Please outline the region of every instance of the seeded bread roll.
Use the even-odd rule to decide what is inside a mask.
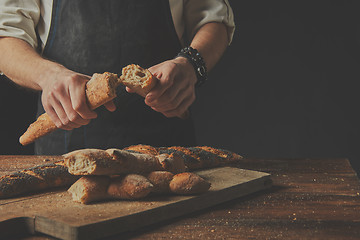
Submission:
[[[68,186],[75,182],[79,177],[71,175],[67,170],[65,166],[63,161],[59,161],[54,163],[40,165],[0,177],[0,198],[7,198],[28,193],[36,192],[41,190],[54,188],[55,187],[59,187]]]
[[[132,152],[148,154],[154,155],[158,155],[159,153],[158,149],[154,147],[149,145],[144,145],[141,144],[137,145],[133,145],[125,148],[123,149]]]
[[[115,98],[116,97],[116,93],[115,89],[120,83],[118,76],[115,74],[107,72],[101,74],[94,73],[92,77],[87,83],[86,86],[86,95],[90,109],[94,109]],[[49,116],[45,113],[40,115],[36,121],[30,125],[25,133],[20,137],[19,142],[23,145],[27,145],[33,142],[41,137],[46,135],[58,129]]]
[[[180,156],[183,160],[185,164],[187,171],[222,166],[237,162],[244,158],[243,157],[233,152],[227,150],[214,148],[206,146],[186,147],[175,146],[169,147],[161,147],[157,148],[147,145],[133,145],[124,149],[131,152],[145,153],[157,155],[166,154],[173,156],[175,155]]]
[[[195,147],[183,147],[176,146],[172,147],[162,147],[157,149],[160,154],[173,154],[175,153],[182,157],[186,166],[187,171],[191,171],[193,170],[209,168],[227,165],[236,162],[240,161],[243,157],[237,154],[227,150],[219,149],[214,148],[205,146]]]

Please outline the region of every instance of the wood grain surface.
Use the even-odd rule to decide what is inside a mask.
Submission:
[[[356,240],[360,239],[360,184],[359,179],[350,165],[348,159],[245,159],[237,166],[241,168],[271,173],[273,185],[270,189],[239,198],[180,217],[158,223],[106,239],[109,240],[124,239],[231,239],[335,239],[343,239]],[[53,238],[40,234],[24,237],[23,240],[53,240]]]
[[[107,201],[86,205],[73,202],[70,195],[63,188],[52,192],[46,191],[28,196],[0,200],[0,237],[6,238],[14,236],[20,231],[32,234],[36,232],[45,234],[62,239],[96,239],[136,229],[196,211],[268,188],[271,184],[269,174],[261,172],[241,169],[232,167],[221,167],[196,172],[212,184],[208,193],[192,196],[154,196],[138,201]],[[54,161],[59,158],[35,157],[30,161],[31,157],[25,157],[15,160],[11,157],[3,158],[2,173],[10,172],[5,168],[20,169],[21,161],[26,165],[44,161],[49,162]],[[12,160],[14,165],[7,163]]]

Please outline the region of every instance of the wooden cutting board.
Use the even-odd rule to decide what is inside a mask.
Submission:
[[[206,193],[194,196],[152,196],[140,201],[127,201],[121,200],[101,202],[85,205],[73,202],[70,195],[63,189],[10,199],[0,199],[0,239],[5,239],[22,231],[29,233],[39,232],[61,239],[96,239],[117,234],[123,232],[137,229],[147,225],[183,215],[256,192],[271,187],[270,175],[266,173],[230,167],[220,167],[196,172],[211,183],[211,189]],[[0,156],[0,175],[32,166],[36,163],[41,164],[45,161],[51,161],[59,159],[55,157],[49,158],[36,156],[28,157],[22,157]]]

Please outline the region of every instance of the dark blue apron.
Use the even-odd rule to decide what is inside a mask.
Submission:
[[[105,72],[121,73],[121,69],[128,64],[135,63],[147,68],[166,60],[173,58],[180,50],[181,46],[174,27],[168,1],[163,0],[54,0],[51,27],[47,43],[43,53],[44,57],[57,62],[74,71],[88,75]],[[191,118],[184,120],[177,118],[168,118],[146,106],[143,98],[135,94],[128,94],[121,85],[117,90],[118,97],[114,100],[118,110],[112,113],[101,107],[97,110],[98,118],[93,120],[87,125],[71,131],[59,130],[40,139],[35,144],[35,154],[61,154],[81,148],[97,148],[104,149],[113,147],[120,148],[135,144],[149,144],[155,146],[168,146],[175,145],[188,146],[195,145],[195,135]],[[44,112],[41,102],[39,101],[38,115]]]

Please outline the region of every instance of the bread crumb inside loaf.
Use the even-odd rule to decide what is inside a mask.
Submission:
[[[122,69],[122,75],[120,78],[120,80],[123,84],[142,96],[144,96],[154,87],[156,83],[155,79],[148,69],[145,69],[136,64],[132,64],[127,66]]]
[[[140,71],[136,71],[135,74],[137,76],[141,78],[143,78],[145,75],[146,74]]]
[[[80,160],[79,158],[77,161],[73,161],[72,164],[69,165],[68,170],[71,173],[77,175],[85,175],[94,171],[95,167],[94,161],[92,161],[88,159],[85,157],[84,157]]]
[[[68,190],[68,191],[72,196],[73,201],[82,203],[85,202],[86,194],[86,189],[82,187],[78,184],[73,184]]]
[[[131,84],[135,86],[139,86],[143,87],[148,83],[149,79],[147,76],[151,75],[149,71],[137,65],[133,64],[128,66],[123,69],[123,83]]]

